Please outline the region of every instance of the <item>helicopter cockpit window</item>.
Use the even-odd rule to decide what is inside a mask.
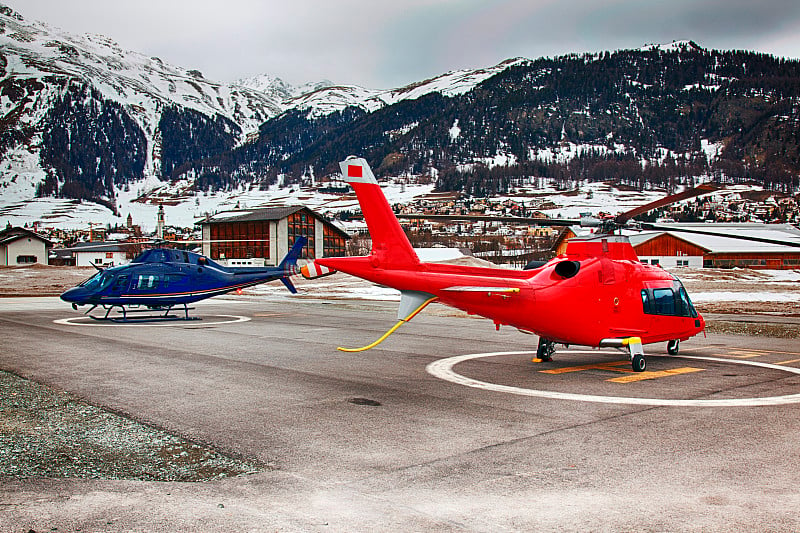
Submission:
[[[81,286],[94,291],[102,290],[108,287],[113,280],[115,275],[104,272],[98,272],[97,274],[83,282]]]
[[[683,286],[679,286],[679,296],[682,304],[683,310],[682,316],[689,316],[693,318],[697,318],[698,314],[691,301],[686,291]]]
[[[129,277],[128,275],[119,275],[114,282],[113,290],[118,291],[127,289]]]
[[[653,289],[653,303],[654,313],[660,315],[677,315],[676,310],[674,294],[671,288],[666,288],[662,289]]]
[[[644,312],[648,314],[670,316],[698,317],[697,313],[682,285],[676,284],[675,288],[664,288],[646,289],[641,291]]]

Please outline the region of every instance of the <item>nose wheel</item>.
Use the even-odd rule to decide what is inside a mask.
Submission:
[[[677,339],[672,340],[668,341],[667,346],[667,350],[668,354],[673,355],[677,355],[679,351],[679,347],[680,341]]]
[[[636,337],[623,339],[623,345],[627,346],[630,354],[632,369],[636,372],[643,372],[646,368],[646,362],[642,346],[641,339]]]

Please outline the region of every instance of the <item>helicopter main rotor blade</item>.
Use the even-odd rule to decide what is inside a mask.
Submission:
[[[503,222],[527,224],[532,224],[542,226],[577,226],[581,225],[581,220],[571,219],[561,219],[513,216],[493,215],[455,215],[433,214],[421,214],[397,214],[396,218],[404,220],[458,221],[471,222],[479,222],[483,221],[492,222]]]
[[[638,207],[618,215],[614,218],[614,222],[619,225],[623,225],[630,219],[658,208],[666,206],[683,200],[710,193],[720,190],[719,186],[713,183],[709,182],[676,194],[671,195]]]
[[[800,241],[798,242],[745,235],[724,234],[719,232],[681,227],[672,227],[665,225],[650,223],[638,223],[641,229],[670,232],[675,233],[688,233],[704,235],[763,243],[791,247],[800,248]]]

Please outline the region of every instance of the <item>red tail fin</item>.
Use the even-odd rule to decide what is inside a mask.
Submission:
[[[377,262],[376,266],[390,266],[395,267],[418,264],[419,260],[379,186],[367,162],[362,158],[351,157],[340,163],[343,177],[353,188],[356,194],[372,239],[372,253],[371,260]]]

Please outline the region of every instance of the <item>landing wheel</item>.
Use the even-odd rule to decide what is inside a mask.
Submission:
[[[632,367],[635,372],[643,372],[646,368],[646,362],[644,356],[639,354],[633,356],[631,361]]]
[[[555,344],[551,341],[540,337],[537,349],[537,358],[544,362],[548,362],[552,361],[552,356],[555,351]]]
[[[667,350],[668,354],[673,355],[677,355],[679,351],[679,347],[680,341],[677,339],[673,340],[668,341],[667,346]]]

